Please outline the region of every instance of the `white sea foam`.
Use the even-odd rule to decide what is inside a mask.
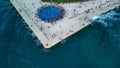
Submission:
[[[111,11],[107,13],[102,15],[93,17],[91,21],[92,22],[95,24],[95,23],[98,24],[102,25],[104,27],[109,27],[113,26],[114,23],[111,21],[114,21],[120,19],[120,18],[118,18],[116,17],[115,19],[115,15],[118,15],[118,13],[114,11]],[[112,22],[109,22],[110,21]]]

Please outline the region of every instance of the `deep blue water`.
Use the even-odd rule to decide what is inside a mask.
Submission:
[[[95,20],[93,24],[78,32],[64,41],[64,42],[57,44],[57,46],[47,51],[41,47],[38,47],[34,41],[34,39],[31,35],[31,31],[27,28],[27,26],[24,22],[24,21],[13,7],[8,0],[1,0],[0,3],[0,68],[120,68],[120,8],[114,10],[106,14],[99,16],[100,17],[96,20]]]
[[[62,14],[61,16],[61,10],[59,8],[53,7],[47,6],[49,7],[45,7],[40,10],[38,14],[39,18],[44,21],[55,21],[61,18]]]

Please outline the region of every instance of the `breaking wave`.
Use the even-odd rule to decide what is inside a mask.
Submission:
[[[115,21],[116,21],[120,20],[120,12],[119,14],[120,10],[120,7],[115,8],[114,10],[110,11],[107,13],[103,14],[99,16],[96,16],[92,18],[92,23],[95,24],[93,25],[98,24],[104,27],[112,27],[114,25]]]

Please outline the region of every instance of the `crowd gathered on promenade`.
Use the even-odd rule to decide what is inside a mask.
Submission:
[[[97,10],[95,9],[101,9],[102,11],[102,6],[106,6],[107,7],[112,6],[111,2],[112,2],[114,6],[115,2],[114,4],[115,0],[107,0],[103,3],[99,3],[95,1],[93,1],[89,3],[81,3],[79,4],[78,8],[75,8],[72,10],[71,11],[72,13],[70,14],[72,15],[67,18],[70,19],[74,18],[83,14],[85,15],[85,17],[81,17],[82,19],[88,22],[88,21],[90,18],[88,16],[89,13],[93,13]],[[38,8],[37,9],[37,13],[35,13],[35,17],[37,18],[36,22],[40,22],[43,21],[39,19],[38,14],[39,10],[44,7],[47,6],[51,6],[49,5],[54,6],[52,5],[56,6],[60,6],[58,5],[61,4],[63,5],[67,3],[51,3],[48,5],[49,4],[44,4],[44,5]],[[81,7],[88,7],[88,4],[92,4],[93,5],[97,3],[98,5],[85,10],[81,12],[77,11],[77,9],[79,8],[83,9],[85,9]],[[49,21],[45,21],[43,22],[50,23],[54,26],[56,23],[57,25],[57,21],[51,21],[53,22]],[[44,32],[43,28],[41,25],[40,30]],[[50,37],[55,38],[56,34],[54,34]],[[75,31],[71,29],[68,31],[73,32]],[[60,21],[61,20],[66,17],[61,17]],[[82,23],[83,27],[85,24],[86,23]],[[69,1],[67,4],[71,4]],[[63,9],[65,8],[63,7],[59,7]],[[46,27],[48,28],[52,27],[50,26]],[[59,26],[60,28],[63,26]],[[70,33],[66,33],[67,35]],[[61,34],[63,33],[62,31]],[[108,5],[106,5],[107,3]],[[66,16],[65,14],[64,16]],[[99,0],[99,2],[100,2],[100,1]],[[117,2],[116,1],[116,3],[117,3]],[[34,3],[33,4],[34,6]],[[108,3],[109,3],[110,4],[108,4]],[[66,12],[67,12],[67,11],[66,10]],[[46,33],[45,32],[45,34],[46,34]]]
[[[21,5],[20,5],[29,16],[33,22],[39,29],[47,38],[49,40],[59,40],[57,39],[61,40],[65,39],[67,36],[71,35],[76,32],[76,29],[80,29],[80,27],[82,28],[86,26],[87,25],[88,25],[89,20],[91,16],[90,15],[95,13],[95,12],[99,10],[103,10],[107,8],[105,7],[109,7],[116,4],[117,3],[119,3],[115,0],[96,0],[95,2],[95,0],[83,2],[75,3],[69,3],[71,2],[65,3],[46,3],[46,2],[44,3],[40,0],[34,0],[36,1],[31,0],[30,3],[28,3],[26,4],[30,4],[28,5],[25,4],[27,3],[22,1],[28,1],[26,0],[17,0],[15,1],[22,2]],[[43,8],[45,7],[46,6],[56,7],[56,6],[60,8],[63,15],[59,20],[53,21],[45,21],[41,20],[38,16],[38,12]],[[20,12],[24,11],[20,9],[19,9]],[[76,24],[74,27],[74,23]],[[32,24],[31,27],[33,26]],[[47,43],[46,45],[48,45]],[[33,10],[30,10],[31,9]],[[77,27],[79,28],[76,28]],[[54,31],[55,30],[57,31]]]

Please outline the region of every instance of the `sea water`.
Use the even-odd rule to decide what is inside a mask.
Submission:
[[[87,27],[68,38],[64,41],[63,42],[58,44],[53,48],[49,50],[47,50],[42,47],[37,45],[35,41],[36,40],[34,36],[33,38],[31,34],[32,33],[21,17],[15,9],[10,3],[8,0],[0,0],[0,68],[120,68],[120,8],[115,9],[105,14],[101,15],[95,20],[94,20],[93,24]]]

